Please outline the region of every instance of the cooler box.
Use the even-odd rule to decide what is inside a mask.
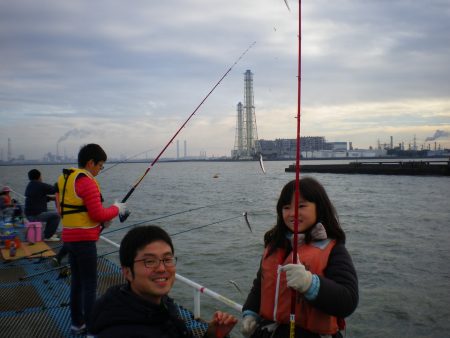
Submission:
[[[29,243],[34,243],[42,241],[42,223],[40,222],[27,222],[26,225],[27,230],[27,234],[26,238]]]

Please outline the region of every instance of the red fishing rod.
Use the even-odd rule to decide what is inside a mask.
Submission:
[[[203,99],[177,131],[167,143],[161,151],[157,156],[151,163],[144,173],[135,183],[122,200],[121,203],[125,203],[140,183],[148,173],[175,138],[188,122],[194,115],[212,93],[233,68],[256,43],[256,41],[249,45],[249,46],[236,60],[222,76]],[[119,215],[120,222],[124,222],[129,215],[129,211],[123,215]]]
[[[293,258],[293,264],[297,264],[298,236],[298,212],[299,198],[300,190],[299,192],[300,168],[300,155],[301,153],[300,148],[301,106],[301,0],[299,0],[298,40],[298,79],[297,102],[297,124],[296,147],[296,172],[295,185],[294,206],[295,206],[294,221],[293,252],[292,250]],[[296,303],[297,293],[293,288],[291,291],[291,300],[290,323],[290,338],[295,338]]]

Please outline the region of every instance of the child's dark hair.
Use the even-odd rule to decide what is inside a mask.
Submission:
[[[105,161],[104,162],[107,160],[107,156],[105,152],[101,147],[100,145],[91,143],[92,144],[87,144],[81,147],[81,148],[78,154],[78,165],[80,168],[84,168],[88,161],[93,160],[95,165],[101,161]]]
[[[119,251],[120,261],[121,266],[128,267],[133,271],[134,260],[135,260],[138,251],[142,249],[147,245],[153,242],[160,240],[165,242],[171,247],[172,253],[174,253],[174,249],[172,241],[169,235],[166,231],[161,228],[157,226],[150,226],[141,226],[134,228],[127,233],[123,238],[121,242]]]
[[[311,177],[302,177],[299,183],[299,193],[302,198],[316,205],[317,218],[316,222],[321,222],[325,228],[328,238],[334,239],[341,242],[345,243],[345,234],[339,223],[338,215],[323,186],[318,181]],[[269,246],[269,255],[278,248],[285,248],[288,243],[286,236],[290,231],[284,222],[282,214],[282,210],[285,205],[289,205],[294,197],[295,189],[295,179],[286,184],[281,191],[277,204],[277,224],[264,235],[264,242],[266,247]],[[311,226],[305,233],[305,243],[311,242]]]

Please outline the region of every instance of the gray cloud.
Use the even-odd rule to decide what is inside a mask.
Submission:
[[[160,127],[159,134],[170,136],[242,51],[254,40],[258,42],[208,100],[196,116],[200,123],[186,126],[200,139],[191,141],[191,149],[195,149],[194,142],[198,142],[199,148],[208,149],[200,136],[211,132],[205,128],[214,128],[217,141],[223,144],[222,154],[228,154],[234,143],[233,124],[236,103],[243,98],[243,74],[247,68],[254,72],[255,99],[258,127],[267,134],[259,137],[295,137],[281,131],[292,129],[286,125],[269,126],[272,117],[282,111],[295,112],[297,61],[297,2],[289,1],[290,13],[283,1],[263,0],[232,0],[222,7],[211,1],[135,1],[131,4],[124,1],[95,1],[17,0],[0,2],[0,42],[2,57],[0,65],[0,135],[12,136],[8,131],[24,127],[24,145],[15,143],[24,154],[38,154],[27,146],[45,124],[52,125],[52,129],[47,136],[51,145],[69,130],[84,129],[94,124],[101,129],[110,121],[111,127],[154,124]],[[416,127],[429,102],[439,102],[439,107],[426,108],[428,129],[416,131],[424,139],[437,129],[450,129],[450,62],[450,5],[448,1],[430,0],[426,4],[418,0],[367,0],[333,1],[318,0],[303,3],[302,24],[302,104],[306,111],[314,108],[315,114],[326,115],[325,106],[368,106],[377,101],[377,110],[367,110],[356,115],[351,111],[341,115],[346,125],[369,116],[387,126]],[[419,100],[419,104],[382,121],[389,104],[401,101]],[[114,131],[105,130],[101,141],[115,149]],[[129,139],[152,141],[139,128]],[[322,133],[314,124],[304,124],[305,134]],[[41,154],[52,148],[43,139]],[[154,144],[142,144],[139,148],[149,148]],[[216,126],[207,121],[219,121]],[[372,138],[364,144],[373,144]]]

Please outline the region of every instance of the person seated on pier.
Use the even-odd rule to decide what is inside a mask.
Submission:
[[[0,213],[5,220],[5,216],[9,220],[14,222],[16,220],[22,221],[23,217],[23,212],[22,207],[19,202],[10,196],[10,192],[13,190],[8,186],[4,186],[0,193]]]
[[[49,211],[47,207],[47,203],[55,199],[54,195],[56,191],[54,186],[43,182],[42,173],[36,169],[31,169],[28,173],[29,182],[26,188],[25,193],[26,198],[25,203],[25,214],[28,220],[34,222],[45,222],[44,237],[44,241],[48,241],[52,242],[61,240],[56,234],[56,232],[61,219],[59,213],[55,211]]]
[[[96,301],[91,317],[91,324],[87,331],[97,337],[162,337],[166,338],[179,337],[226,337],[238,321],[235,317],[225,312],[217,311],[209,323],[202,322],[194,319],[192,313],[178,305],[168,295],[175,281],[176,265],[177,259],[174,255],[174,248],[170,236],[162,228],[155,226],[141,226],[130,230],[121,241],[120,250],[120,262],[127,284],[114,286],[109,289],[103,296]]]

